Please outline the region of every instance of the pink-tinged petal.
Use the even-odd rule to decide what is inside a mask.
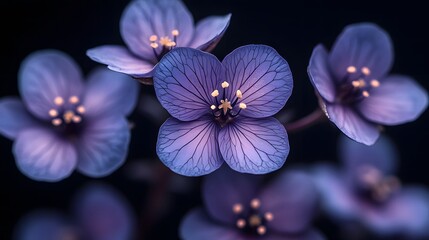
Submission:
[[[221,95],[221,83],[224,79],[224,72],[221,64],[216,57],[208,53],[203,52],[199,50],[188,48],[176,48],[163,57],[155,71],[154,78],[154,86],[157,97],[164,108],[174,117],[180,120],[185,121],[195,120],[206,114],[211,114],[211,105],[216,104],[215,98],[210,94],[218,88]]]
[[[29,113],[21,100],[15,97],[5,97],[0,100],[0,133],[6,137],[14,140],[20,131],[26,128],[37,126],[38,124],[37,120]]]
[[[13,151],[16,161],[18,167],[22,173],[32,179],[40,181],[47,181],[52,182],[61,180],[69,176],[75,168],[77,160],[77,154],[74,146],[68,140],[58,136],[55,132],[50,129],[42,128],[29,128],[19,132],[13,146]]]
[[[292,75],[287,61],[278,54],[273,48],[263,45],[246,45],[238,48],[225,57],[222,63],[226,69],[226,81],[230,84],[226,91],[226,96],[230,99],[235,99],[237,90],[242,91],[242,98],[240,101],[247,105],[246,110],[241,113],[244,116],[259,118],[269,117],[273,115],[283,108],[286,102],[292,93],[293,83]]]
[[[231,17],[231,14],[223,16],[211,16],[206,18],[202,20],[197,23],[193,39],[190,45],[191,48],[196,48],[208,52],[212,51],[223,36],[227,29],[229,25]]]
[[[127,156],[130,139],[130,130],[126,119],[120,116],[113,114],[109,115],[101,115],[96,119],[91,119],[84,123],[85,125],[81,135],[76,143],[76,145],[78,152],[78,170],[84,174],[93,177],[103,177],[113,172],[123,164]]]
[[[173,40],[172,30],[178,30],[179,34],[177,37],[176,46],[188,46],[194,33],[193,19],[191,14],[180,0],[150,0],[140,1],[133,1],[128,5],[123,14],[120,22],[121,34],[123,39],[132,52],[142,58],[156,64],[158,60],[151,45],[150,37],[155,34],[159,41],[161,37],[168,37]],[[161,43],[156,50],[158,56],[162,50]]]
[[[218,136],[219,128],[216,123],[206,116],[197,120],[188,122],[183,122],[173,118],[169,118],[160,128],[158,137],[156,150],[159,158],[163,163],[173,171],[179,174],[187,176],[201,176],[212,172],[220,167],[223,163],[223,159],[220,153],[218,143]]]
[[[427,91],[423,88],[415,81],[409,77],[396,75],[392,75],[382,80],[379,87],[371,89],[370,96],[362,100],[357,106],[362,115],[371,121],[385,125],[396,125],[416,120],[426,109],[428,105],[428,96]]]
[[[328,53],[323,45],[320,44],[315,47],[311,56],[310,61],[308,68],[308,72],[311,82],[318,93],[327,101],[332,103],[335,99],[336,90],[335,87],[335,82],[329,68],[328,57]]]
[[[346,135],[352,139],[356,141],[367,145],[371,145],[375,143],[379,136],[379,130],[376,124],[371,123],[364,119],[350,107],[338,104],[326,104],[326,112],[329,119]]]
[[[331,69],[337,80],[340,81],[346,76],[348,66],[354,66],[359,72],[364,67],[369,68],[371,77],[377,79],[384,76],[390,69],[393,62],[393,47],[389,34],[375,24],[369,23],[360,23],[347,26],[339,36],[333,46],[329,59]]]
[[[106,45],[104,46],[96,47],[88,50],[86,53],[88,57],[97,62],[107,65],[109,69],[118,72],[130,75],[136,78],[152,77],[153,71],[155,64],[147,60],[138,57],[132,53],[126,48],[122,46],[110,45]]]
[[[96,118],[105,113],[129,115],[136,105],[140,86],[135,80],[126,75],[99,68],[93,71],[89,76],[83,101],[83,105],[86,109],[85,116],[88,117]]]
[[[39,118],[48,120],[50,119],[49,110],[58,107],[54,102],[55,97],[61,97],[67,101],[71,96],[76,96],[80,97],[83,89],[82,73],[77,64],[67,54],[54,50],[40,50],[29,55],[23,62],[20,68],[19,75],[19,89],[24,102],[30,112]]]
[[[289,152],[289,146],[288,137],[285,128],[274,118],[257,119],[242,117],[238,117],[221,129],[218,140],[222,155],[228,165],[234,170],[245,173],[262,174],[268,173],[277,170],[284,164]]]

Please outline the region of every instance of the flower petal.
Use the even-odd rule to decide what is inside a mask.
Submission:
[[[172,30],[179,30],[176,46],[187,46],[191,40],[194,33],[193,19],[191,14],[180,0],[147,0],[145,1],[133,1],[128,5],[123,14],[120,22],[121,34],[123,39],[131,51],[142,58],[150,61],[155,64],[158,60],[154,53],[154,49],[149,45],[151,44],[150,37],[155,34],[158,38],[158,40],[162,37],[168,37],[173,41]],[[164,47],[160,46],[156,49],[158,56]]]
[[[152,77],[153,71],[155,64],[147,60],[141,59],[122,46],[110,45],[104,45],[87,50],[86,54],[93,60],[100,63],[108,65],[108,68],[114,71],[130,75],[136,78],[147,77]]]
[[[236,90],[241,90],[243,98],[239,101],[245,103],[247,106],[246,110],[241,113],[244,116],[259,118],[267,117],[273,115],[283,108],[285,104],[292,92],[293,85],[292,74],[289,68],[287,61],[278,54],[273,48],[263,45],[246,45],[238,48],[225,57],[222,63],[225,67],[227,72],[226,78],[230,86],[226,89],[227,93],[228,99],[234,99],[236,95]]]
[[[404,76],[394,75],[396,76],[390,76],[382,80],[382,82],[379,87],[371,89],[370,96],[361,101],[358,106],[359,111],[369,120],[385,125],[396,125],[416,120],[424,111],[428,105],[428,96],[427,91],[411,78]]]
[[[217,44],[223,36],[227,29],[229,25],[231,17],[231,14],[223,16],[211,16],[199,21],[196,27],[194,37],[190,45],[191,48],[196,48],[205,51],[209,52],[214,49]]]
[[[5,97],[0,100],[0,133],[6,137],[11,139],[15,139],[19,132],[23,129],[36,126],[38,124],[36,119],[29,113],[21,100],[15,97]]]
[[[198,50],[187,48],[176,48],[163,57],[155,71],[154,78],[154,86],[156,94],[160,102],[167,111],[174,117],[183,121],[188,121],[196,119],[207,113],[211,113],[211,105],[216,104],[215,98],[211,96],[212,92],[220,87],[221,82],[224,78],[222,65],[215,56]]]
[[[86,124],[76,144],[78,151],[79,160],[78,165],[78,170],[84,174],[93,177],[102,177],[108,175],[121,166],[124,162],[128,152],[128,148],[130,140],[130,130],[127,121],[122,117],[114,114],[110,115],[101,115],[96,119],[90,119]]]
[[[139,89],[139,85],[137,82],[126,75],[113,72],[106,69],[102,69],[98,68],[89,75],[84,98],[83,105],[86,109],[85,116],[92,117],[99,117],[102,113],[121,114],[126,115],[130,114],[136,105]]]
[[[203,117],[197,120],[188,122],[182,122],[173,118],[169,118],[161,127],[159,131],[158,139],[156,148],[158,156],[163,163],[173,171],[179,174],[187,176],[198,176],[207,174],[217,169],[222,165],[223,161],[222,157],[219,151],[218,138],[219,127],[208,117]]]
[[[308,68],[308,73],[312,84],[319,94],[327,101],[332,103],[335,99],[336,90],[335,87],[335,83],[331,74],[328,63],[328,53],[323,45],[319,44],[314,49],[311,56],[310,61]]]
[[[13,146],[13,151],[16,161],[17,166],[23,174],[35,180],[52,182],[61,180],[69,176],[76,166],[77,155],[74,146],[66,139],[62,138],[49,129],[43,128],[29,128],[19,132]]]
[[[288,137],[285,128],[274,118],[255,119],[243,117],[239,117],[229,124],[222,128],[219,134],[219,144],[222,155],[225,160],[231,168],[237,171],[245,173],[262,174],[268,173],[278,169],[284,164],[289,152],[289,146]]]
[[[371,77],[377,79],[384,76],[390,69],[393,62],[393,46],[389,35],[377,25],[370,23],[360,23],[347,26],[339,36],[333,46],[329,59],[331,69],[335,75],[337,80],[342,80],[347,73],[347,68],[350,66],[354,66],[359,72],[363,66],[369,68]]]
[[[42,50],[30,54],[22,63],[19,74],[19,89],[24,102],[30,112],[42,119],[50,119],[49,110],[58,107],[54,104],[54,100],[57,96],[67,99],[72,96],[76,96],[80,97],[83,89],[82,74],[77,64],[67,54],[54,50]]]
[[[347,136],[356,141],[368,145],[372,145],[376,141],[380,134],[378,129],[376,125],[367,121],[361,117],[350,107],[337,104],[327,104],[326,109],[328,118]]]

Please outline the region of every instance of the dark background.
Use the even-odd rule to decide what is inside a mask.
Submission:
[[[256,1],[234,0],[183,0],[196,21],[210,15],[223,15],[232,12],[232,19],[228,30],[213,53],[221,59],[233,49],[246,44],[264,44],[272,46],[289,62],[294,78],[294,91],[284,110],[292,112],[292,119],[303,117],[318,106],[306,70],[313,47],[320,42],[329,48],[343,28],[348,24],[365,21],[377,23],[390,34],[394,44],[395,58],[392,72],[410,75],[429,90],[429,26],[429,18],[426,8],[421,4],[406,0],[399,3],[375,1],[280,1],[272,0]],[[59,49],[67,53],[77,61],[85,74],[98,65],[85,55],[86,49],[105,44],[123,44],[119,31],[119,22],[122,12],[128,1],[110,0],[27,0],[6,1],[0,2],[0,96],[18,95],[17,86],[17,75],[21,60],[34,51],[47,48]],[[11,151],[12,141],[0,136],[0,239],[8,239],[17,221],[28,212],[41,208],[53,208],[68,213],[72,195],[86,183],[94,180],[76,172],[65,180],[55,183],[36,182],[22,175],[16,167]],[[140,105],[130,117],[135,126],[126,164],[111,175],[100,180],[111,185],[127,197],[139,220],[147,211],[151,193],[156,193],[162,184],[156,182],[156,176],[170,173],[164,168],[150,167],[159,164],[154,151],[159,124],[143,112]],[[395,142],[401,155],[401,160],[398,176],[406,183],[428,185],[429,180],[427,156],[429,131],[429,114],[427,110],[417,121],[393,127],[386,127],[385,131]],[[201,203],[199,188],[200,178],[182,178],[175,176],[184,184],[170,188],[173,192],[160,195],[164,202],[159,213],[149,222],[154,224],[145,235],[149,239],[176,239],[178,226],[183,215],[191,208]],[[321,160],[336,161],[336,140],[340,132],[328,122],[289,136],[291,152],[283,169],[302,164],[308,164]],[[330,239],[339,239],[340,235],[332,223],[322,218],[314,223]],[[141,85],[141,96],[154,96],[153,88]],[[136,177],[128,170],[143,168]],[[151,173],[155,180],[151,181]]]

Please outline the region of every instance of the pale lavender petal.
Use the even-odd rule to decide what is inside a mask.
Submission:
[[[347,136],[356,141],[368,145],[372,145],[376,141],[379,136],[379,130],[377,124],[371,123],[364,119],[350,107],[338,104],[327,104],[326,109],[328,118]]]
[[[114,189],[106,185],[99,183],[92,183],[77,193],[77,196],[74,200],[73,207],[75,219],[86,238],[84,239],[99,240],[116,240],[133,239],[135,225],[133,213],[126,199]]]
[[[80,97],[83,89],[82,73],[77,64],[67,54],[54,50],[41,50],[31,54],[23,61],[19,73],[19,89],[24,102],[30,112],[42,119],[50,120],[49,110],[58,107],[54,102],[55,97],[61,97],[67,101],[68,97],[75,96]]]
[[[218,140],[221,152],[224,159],[231,168],[237,171],[245,173],[262,174],[268,173],[278,169],[284,164],[289,152],[289,143],[287,134],[285,128],[275,118],[253,119],[254,118],[239,117],[221,129]]]
[[[38,124],[37,120],[29,113],[21,100],[15,97],[5,97],[0,100],[0,133],[5,136],[11,139],[15,139],[18,133],[22,130],[26,128],[37,126]]]
[[[110,71],[106,69],[102,69],[98,68],[89,75],[85,93],[83,101],[83,105],[86,109],[85,113],[85,117],[89,117],[96,118],[105,113],[129,115],[136,105],[140,86],[135,80],[126,75]]]
[[[68,140],[63,138],[50,129],[40,128],[29,128],[19,132],[13,146],[13,151],[16,161],[18,167],[22,173],[32,179],[40,181],[47,181],[52,182],[61,180],[69,176],[75,168],[77,160],[77,154],[75,148]]]
[[[227,29],[229,25],[231,17],[231,14],[223,16],[211,16],[206,18],[202,20],[197,23],[193,39],[189,47],[198,49],[209,52],[214,49],[217,44],[223,36]]]
[[[370,69],[370,77],[377,79],[384,76],[390,69],[393,62],[393,46],[389,35],[377,25],[370,23],[360,23],[347,26],[339,36],[336,41],[329,57],[329,62],[334,75],[339,82],[346,76],[348,66],[354,66],[359,72],[363,66]]]
[[[128,123],[125,118],[112,114],[108,115],[104,114],[95,119],[88,119],[76,144],[78,152],[78,165],[77,167],[80,172],[91,177],[102,177],[110,174],[122,165],[126,158],[131,135]]]
[[[224,72],[221,64],[216,57],[208,53],[203,52],[199,50],[187,48],[176,48],[166,55],[155,70],[154,79],[154,88],[159,101],[168,112],[174,117],[180,120],[185,121],[195,120],[205,114],[211,114],[211,105],[216,104],[215,98],[211,96],[212,92],[217,89],[221,90],[221,83],[224,79]]]
[[[362,100],[357,106],[362,115],[371,121],[385,125],[396,125],[416,120],[426,109],[428,105],[428,96],[427,91],[423,88],[415,81],[409,77],[405,76],[393,75],[382,80],[379,87],[371,89],[370,96]]]
[[[87,50],[86,54],[93,60],[100,63],[108,65],[108,68],[114,71],[130,75],[137,78],[146,77],[152,77],[153,71],[155,64],[147,60],[141,59],[137,56],[132,53],[126,48],[122,46],[110,45],[106,45],[97,47]]]
[[[238,48],[225,57],[222,63],[225,67],[227,72],[226,81],[231,85],[226,89],[227,93],[228,99],[235,99],[237,89],[242,92],[243,98],[239,101],[246,104],[248,108],[240,114],[248,117],[261,118],[271,116],[281,110],[292,93],[293,83],[292,75],[287,61],[278,54],[273,48],[263,45],[246,45]]]
[[[180,31],[177,37],[177,46],[182,46],[186,47],[190,42],[194,33],[193,19],[191,14],[180,0],[139,0],[131,2],[125,10],[120,21],[121,34],[123,39],[132,52],[142,58],[150,61],[155,64],[158,60],[151,45],[151,41],[149,40],[151,35],[158,35],[158,40],[162,37],[168,37],[173,40],[172,30],[176,30]],[[160,46],[156,49],[158,56],[161,52],[162,46]]]
[[[203,117],[197,120],[188,122],[183,122],[171,117],[160,127],[156,148],[159,159],[168,167],[173,171],[179,174],[187,176],[198,176],[207,174],[217,169],[222,165],[223,161],[222,157],[219,151],[218,140],[218,136],[219,128],[215,122],[208,117]]]
[[[328,60],[328,53],[323,45],[319,44],[314,49],[311,56],[309,65],[307,70],[312,84],[317,92],[327,101],[332,103],[335,99],[336,90],[335,87],[335,81],[330,71]]]

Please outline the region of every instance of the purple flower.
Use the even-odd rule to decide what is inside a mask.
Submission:
[[[369,23],[362,23],[348,26],[337,39],[330,53],[320,44],[314,48],[308,68],[308,72],[312,83],[320,96],[320,103],[328,118],[346,135],[356,141],[371,146],[379,136],[379,125],[397,125],[415,120],[426,108],[428,104],[428,98],[427,93],[421,86],[408,76],[396,75],[387,75],[393,61],[393,47],[390,38],[386,32],[376,25]]]
[[[291,94],[293,85],[292,76],[287,62],[273,48],[262,45],[249,45],[238,48],[232,52],[221,62],[215,56],[198,50],[187,48],[177,48],[165,56],[155,71],[154,76],[154,85],[156,94],[161,104],[175,118],[169,118],[160,128],[157,145],[157,153],[161,161],[176,173],[189,176],[197,176],[207,174],[219,168],[225,160],[230,167],[239,172],[261,174],[273,171],[281,167],[284,163],[289,152],[289,145],[286,130],[275,118],[270,117],[282,109]]]
[[[349,221],[357,221],[380,235],[389,235],[400,234],[414,237],[429,236],[429,190],[416,186],[402,186],[398,178],[393,175],[397,164],[397,155],[394,145],[387,138],[382,136],[374,145],[368,146],[357,143],[345,137],[340,140],[340,156],[344,165],[342,169],[337,169],[330,165],[321,165],[315,168],[315,180],[322,194],[324,208],[329,215],[340,222]]]
[[[203,196],[204,208],[200,207],[192,210],[184,217],[180,227],[180,236],[185,240],[197,240],[201,239],[214,240],[239,240],[268,239],[272,240],[305,239],[323,239],[319,232],[311,228],[311,223],[316,210],[318,197],[317,190],[309,176],[302,172],[295,170],[283,173],[264,187],[261,176],[236,173],[224,167],[205,178],[203,184]]]
[[[57,211],[48,209],[35,211],[29,214],[19,221],[15,229],[14,240],[53,240],[80,239],[103,240],[120,240],[131,239],[134,234],[135,222],[132,210],[125,198],[113,189],[106,185],[98,183],[93,183],[88,185],[78,193],[73,202],[72,217],[68,217]]]
[[[125,10],[121,18],[120,25],[121,35],[127,47],[112,45],[106,45],[87,50],[87,55],[95,61],[108,65],[109,69],[130,75],[136,78],[151,78],[152,76],[154,67],[163,56],[172,49],[178,46],[200,49],[206,51],[211,51],[220,40],[229,25],[231,14],[224,16],[213,16],[203,19],[194,27],[192,15],[180,0],[133,0]]]
[[[73,60],[62,52],[51,50],[42,50],[32,54],[23,61],[19,73],[19,88],[23,101],[15,97],[6,97],[0,100],[0,133],[14,141],[13,150],[17,166],[22,173],[35,180],[48,181],[58,181],[67,177],[77,168],[81,173],[93,177],[101,177],[109,174],[123,164],[126,156],[130,139],[130,131],[125,116],[132,111],[136,102],[138,93],[138,84],[127,76],[103,69],[93,71],[88,78],[88,82],[84,83],[81,71]]]

